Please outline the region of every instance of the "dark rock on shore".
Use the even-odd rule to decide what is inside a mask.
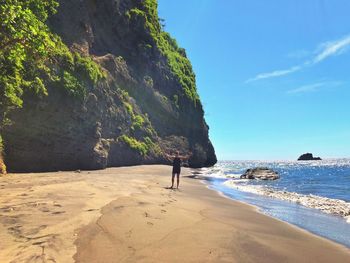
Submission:
[[[306,154],[302,154],[298,159],[298,161],[302,161],[317,160],[323,160],[319,157],[314,157],[312,153],[304,153]]]
[[[251,179],[270,180],[275,180],[280,178],[278,173],[274,171],[271,169],[264,167],[256,167],[258,168],[247,169],[245,173],[239,178],[244,179]]]

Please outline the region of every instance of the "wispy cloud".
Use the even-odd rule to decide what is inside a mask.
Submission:
[[[315,83],[313,84],[305,85],[291,90],[287,91],[288,94],[292,94],[306,92],[314,91],[321,87],[325,85],[327,83]]]
[[[336,87],[342,85],[343,83],[339,81],[336,81],[332,82],[321,82],[305,85],[299,87],[291,90],[287,91],[287,94],[294,94],[308,92],[313,92],[318,90],[323,87]]]
[[[321,44],[320,48],[321,50],[316,56],[313,60],[313,64],[318,63],[322,61],[331,56],[343,54],[346,51],[350,44],[350,36],[347,36],[337,41],[328,42]]]
[[[288,69],[282,70],[278,70],[266,73],[263,73],[259,74],[253,78],[246,81],[247,83],[259,80],[264,79],[270,78],[277,77],[290,74],[297,71],[301,69],[301,67],[299,66],[295,66]]]
[[[261,73],[252,78],[247,80],[246,83],[260,80],[288,75],[301,70],[306,67],[315,65],[327,59],[327,58],[345,53],[348,49],[350,45],[350,35],[349,35],[335,41],[331,41],[320,44],[314,53],[316,55],[310,59],[299,65],[291,67],[288,69],[270,71],[272,72]]]

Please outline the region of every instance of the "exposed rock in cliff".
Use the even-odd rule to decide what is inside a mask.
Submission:
[[[211,166],[217,162],[214,149],[208,137],[208,127],[204,119],[204,112],[196,90],[194,73],[185,52],[162,28],[158,20],[156,0],[59,0],[58,12],[49,18],[48,24],[52,32],[58,35],[75,55],[78,62],[81,57],[89,57],[100,66],[104,76],[96,81],[84,81],[76,80],[58,66],[55,70],[62,75],[61,80],[46,83],[48,96],[36,96],[30,92],[23,93],[23,107],[9,113],[12,124],[5,126],[1,132],[5,143],[5,161],[10,171],[40,171],[86,169],[97,169],[113,166],[159,163],[167,163],[161,152],[178,149],[182,152],[191,151],[193,155],[188,164],[193,167]],[[70,85],[75,89],[77,85],[83,91],[81,96],[71,96],[61,85]],[[88,62],[84,61],[86,67]]]
[[[7,171],[6,172],[6,167],[3,160],[2,156],[0,156],[0,176],[2,175],[6,175]]]
[[[1,135],[0,138],[0,176],[2,175],[6,175],[7,172],[5,163],[4,162],[2,154],[3,150],[3,143]]]
[[[298,161],[302,161],[306,160],[304,161],[315,160],[323,160],[319,157],[314,157],[312,153],[304,153],[306,154],[302,154],[298,159]]]

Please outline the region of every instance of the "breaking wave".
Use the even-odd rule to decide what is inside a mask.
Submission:
[[[327,159],[329,160],[300,162],[301,161],[276,161],[272,162],[262,161],[222,161],[212,168],[205,168],[196,170],[195,177],[206,179],[217,179],[221,180],[225,186],[241,191],[255,194],[299,204],[309,208],[317,209],[325,213],[344,217],[349,224],[350,222],[350,159]],[[260,166],[268,167],[278,172],[280,176],[280,179],[270,182],[255,180],[239,179],[246,169]]]
[[[258,185],[250,185],[242,184],[249,180],[246,179],[239,180],[228,180],[223,183],[229,187],[240,191],[247,192],[281,200],[292,202],[302,205],[306,207],[317,209],[322,211],[326,213],[344,217],[350,224],[350,203],[342,200],[328,198],[315,195],[311,194],[308,195],[285,191],[277,190]]]

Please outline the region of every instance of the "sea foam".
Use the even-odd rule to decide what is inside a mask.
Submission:
[[[306,195],[293,192],[283,191],[273,189],[259,185],[250,185],[242,184],[243,180],[229,180],[223,183],[229,187],[236,189],[240,191],[261,195],[286,201],[297,203],[306,207],[317,209],[322,211],[326,213],[344,217],[349,224],[350,222],[350,203],[341,200],[328,198],[315,195],[312,194]]]

